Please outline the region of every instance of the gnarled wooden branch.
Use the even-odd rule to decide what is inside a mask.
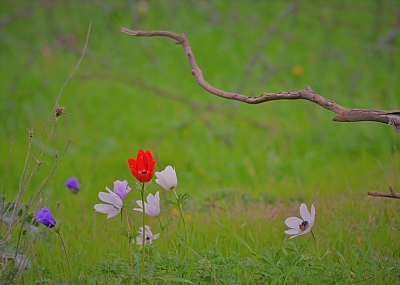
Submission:
[[[386,193],[373,191],[368,191],[368,195],[373,196],[382,197],[386,197],[400,199],[400,193],[395,192],[391,185],[390,187],[389,185],[390,193]]]
[[[393,110],[389,111],[381,110],[355,109],[349,109],[327,99],[316,93],[308,86],[304,90],[300,90],[289,92],[267,93],[263,92],[260,96],[254,97],[247,96],[237,93],[228,92],[215,88],[205,81],[201,70],[197,64],[195,58],[185,34],[180,35],[169,31],[146,31],[132,30],[121,28],[123,33],[133,36],[143,36],[147,37],[154,36],[168,37],[176,40],[176,44],[181,44],[183,47],[197,83],[207,91],[222,98],[244,102],[250,104],[256,104],[276,100],[289,100],[302,99],[310,101],[321,106],[326,109],[338,114],[333,119],[333,121],[340,122],[374,121],[388,124],[392,126],[397,133],[400,129],[400,110]]]

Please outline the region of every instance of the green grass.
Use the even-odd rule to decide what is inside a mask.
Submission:
[[[73,139],[55,174],[41,194],[53,211],[59,206],[56,216],[70,254],[75,284],[120,284],[114,275],[129,276],[129,250],[118,217],[106,221],[105,216],[94,212],[98,192],[112,186],[115,180],[128,180],[133,187],[134,179],[127,166],[127,157],[134,157],[140,148],[152,150],[156,158],[158,172],[168,165],[176,167],[179,182],[178,191],[190,193],[191,197],[185,205],[191,239],[188,245],[193,251],[178,242],[184,232],[179,217],[171,213],[171,206],[162,209],[162,219],[169,222],[167,236],[177,249],[168,257],[163,239],[158,239],[149,257],[149,276],[168,276],[163,269],[166,265],[171,276],[185,278],[197,284],[339,284],[365,279],[362,284],[395,284],[400,282],[399,247],[400,214],[397,200],[367,197],[367,190],[389,191],[389,185],[400,192],[400,139],[390,126],[374,122],[332,123],[333,114],[310,102],[294,101],[277,101],[256,105],[227,101],[207,93],[195,82],[181,47],[168,38],[136,38],[120,33],[121,27],[144,30],[168,30],[178,33],[185,32],[198,63],[209,83],[220,89],[256,96],[262,93],[303,89],[307,85],[325,97],[348,108],[399,109],[400,41],[398,37],[379,49],[375,44],[395,26],[399,7],[396,1],[335,2],[330,4],[303,0],[295,11],[278,20],[278,15],[291,3],[282,1],[219,1],[213,2],[179,1],[174,2],[150,1],[142,12],[131,1],[97,2],[62,1],[54,3],[14,2],[1,3],[0,68],[0,169],[7,201],[11,201],[16,195],[27,151],[28,139],[26,128],[33,128],[35,144],[64,82],[78,61],[84,45],[89,22],[92,21],[89,43],[84,59],[64,90],[60,102],[68,114],[60,117],[42,158],[43,163],[28,190],[28,195],[44,183],[55,162],[55,152],[62,153],[68,141]],[[63,251],[57,236],[49,233],[37,238],[29,255],[35,266],[25,272],[21,282],[27,285],[42,278],[41,284],[64,284],[68,275]],[[309,234],[290,241],[284,234],[286,217],[298,215],[299,204],[316,205],[317,217],[313,230],[317,246]],[[77,176],[82,184],[80,193],[85,207],[83,212],[77,196],[69,193],[63,185],[70,176]],[[301,65],[305,71],[299,78],[293,75],[290,68]],[[262,39],[273,25],[277,26],[264,45]],[[137,230],[141,219],[139,213],[131,213]],[[254,55],[258,58],[250,74],[246,71]],[[11,163],[7,165],[11,136],[13,136]],[[149,225],[157,232],[157,220],[148,218]],[[129,202],[139,199],[139,193],[131,192]],[[152,193],[161,189],[154,183],[148,188]],[[318,274],[306,268],[302,255]],[[139,249],[134,256],[140,260]]]

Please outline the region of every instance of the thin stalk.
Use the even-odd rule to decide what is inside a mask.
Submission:
[[[317,244],[314,234],[312,231],[312,230],[309,231],[311,232],[315,245],[316,254],[319,260],[320,260],[321,262],[320,257]]]
[[[189,243],[188,233],[186,223],[185,217],[183,212],[183,208],[182,201],[180,201],[180,198],[179,200],[177,193],[176,195],[175,187],[173,190],[177,200],[177,204],[181,214],[182,219],[184,226],[186,237],[186,243]]]
[[[123,209],[122,207],[122,211],[120,213],[120,218],[121,228],[123,231],[123,211],[122,213]],[[121,248],[123,248],[123,239],[123,235],[122,233],[121,241],[120,241],[122,244],[121,243]]]
[[[188,231],[187,228],[186,221],[183,211],[182,203],[180,202],[178,202],[178,207],[179,207],[182,218],[182,219],[184,226],[186,237],[186,242],[189,243]]]
[[[66,257],[69,271],[69,278],[70,284],[72,284],[71,277],[71,270],[70,261],[66,247],[64,240],[59,230],[56,230],[56,232],[59,236],[61,240],[63,247]]]
[[[317,246],[316,240],[314,235],[312,231],[312,230],[309,231],[311,232],[315,245]]]
[[[1,211],[0,216],[0,220],[3,220],[4,206],[5,202],[6,190],[8,175],[9,170],[11,161],[12,149],[14,142],[14,137],[12,134],[11,139],[11,141],[9,153],[8,160],[5,173],[3,187],[3,193],[1,201],[2,204],[0,206]]]
[[[132,254],[131,237],[131,228],[127,212],[122,208],[122,209],[125,214],[128,227],[129,231],[128,237],[129,245],[130,262],[130,267],[132,274],[133,272],[133,263]],[[122,217],[121,218],[122,220]]]
[[[162,231],[163,236],[166,246],[168,254],[169,252],[168,244],[167,242],[164,230],[164,228],[160,219],[158,215],[157,218],[159,222],[161,231]]]
[[[145,273],[145,248],[146,240],[145,221],[145,215],[146,215],[145,211],[145,207],[144,192],[145,185],[143,182],[142,185],[141,195],[143,212],[142,219],[142,228],[143,232],[142,245],[142,268],[141,283],[143,283],[143,277]]]

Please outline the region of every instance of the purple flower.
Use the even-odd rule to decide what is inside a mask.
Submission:
[[[80,186],[77,178],[75,177],[71,177],[73,178],[69,178],[65,184],[65,186],[69,188],[70,190],[74,192],[78,192],[80,188]]]
[[[116,193],[123,201],[127,196],[130,191],[131,191],[131,187],[128,186],[128,182],[126,181],[127,180],[123,181],[118,180],[114,182],[114,193]]]
[[[40,209],[36,216],[36,218],[37,222],[41,223],[47,227],[50,228],[54,227],[56,225],[56,221],[52,215],[50,209],[46,207]]]

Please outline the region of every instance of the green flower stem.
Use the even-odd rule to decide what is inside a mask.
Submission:
[[[319,255],[317,243],[313,232],[312,231],[311,229],[310,231],[311,233],[315,244],[315,248],[318,259],[321,261],[320,259],[320,255]]]
[[[162,231],[163,236],[166,246],[168,254],[169,252],[168,244],[167,242],[164,230],[164,228],[160,219],[158,215],[157,218],[159,222],[161,231]]]
[[[129,232],[128,237],[129,246],[130,262],[130,267],[132,273],[133,271],[133,263],[132,254],[131,237],[131,227],[129,221],[128,215],[126,211],[125,211],[123,207],[122,210],[125,214],[128,227]],[[121,214],[121,218],[122,220],[122,216]]]
[[[71,270],[70,261],[66,247],[64,240],[61,234],[59,229],[57,229],[56,232],[59,236],[61,240],[62,244],[66,257],[68,266],[69,274],[69,278],[70,284],[72,284],[71,277]]]
[[[143,212],[142,221],[142,227],[143,232],[142,245],[142,274],[141,279],[143,284],[143,279],[145,272],[145,248],[146,240],[145,221],[145,215],[146,215],[145,211],[145,207],[144,192],[145,185],[143,182],[142,187],[141,193],[142,203]]]
[[[123,211],[121,211],[120,214],[121,228],[122,230],[123,228]],[[123,235],[121,235],[121,248],[123,245]]]
[[[182,201],[179,199],[177,193],[176,195],[175,187],[173,190],[175,194],[177,200],[177,204],[181,214],[182,219],[184,226],[186,237],[186,243],[189,243],[188,233],[186,223],[185,217],[183,211],[183,201]]]
[[[179,207],[183,222],[186,235],[186,242],[189,243],[188,233],[186,223],[185,217],[183,211],[182,203],[180,202],[178,202],[178,207]]]
[[[312,231],[312,230],[309,231],[311,232],[315,245],[317,246],[315,237]]]
[[[177,201],[179,201],[178,195],[177,194],[175,188],[172,188],[175,195]]]

